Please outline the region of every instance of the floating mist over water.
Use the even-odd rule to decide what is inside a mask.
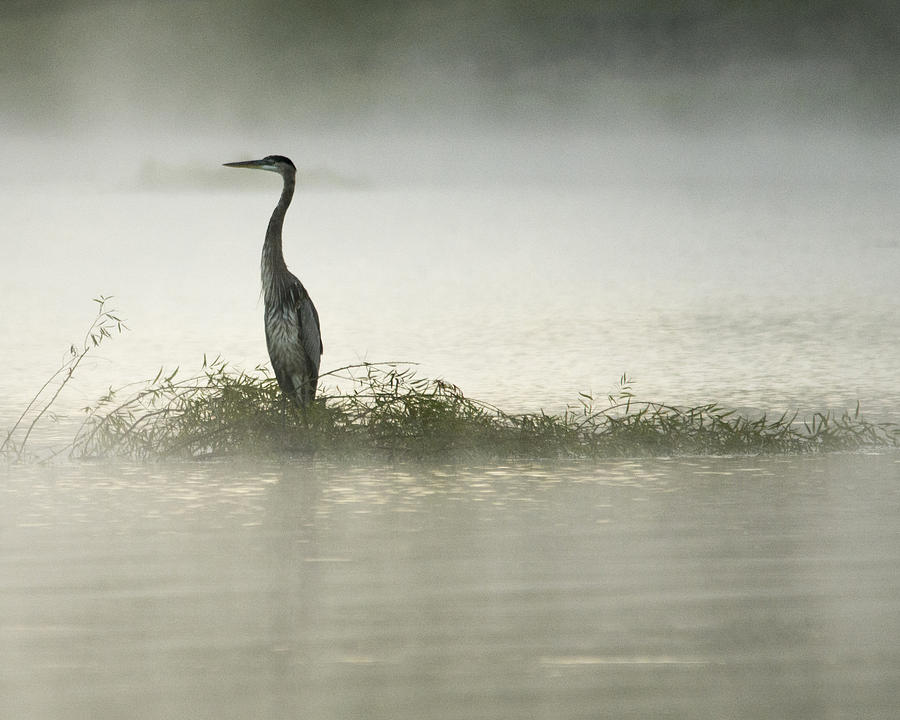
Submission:
[[[422,4],[350,1],[333,6],[279,1],[169,4],[135,2],[12,4],[0,25],[0,62],[6,67],[2,183],[19,185],[54,179],[104,184],[131,184],[147,162],[195,171],[195,183],[211,182],[203,170],[245,151],[250,157],[284,151],[309,168],[328,168],[338,176],[375,182],[593,182],[622,176],[747,174],[828,177],[846,172],[895,177],[897,150],[892,138],[898,106],[895,4],[873,0],[842,8],[745,5],[711,9],[708,3],[586,3],[573,0],[538,9],[511,2]]]
[[[656,398],[696,404],[714,399],[769,410],[793,409],[816,395],[811,411],[881,398],[879,412],[892,405],[882,379],[894,373],[900,143],[894,131],[898,103],[895,4],[873,0],[841,8],[743,5],[710,10],[708,3],[563,2],[535,10],[513,2],[423,4],[346,2],[329,7],[281,2],[201,2],[14,3],[0,21],[0,62],[5,69],[0,184],[6,185],[3,286],[10,307],[1,329],[22,344],[5,350],[21,378],[75,334],[84,320],[79,304],[100,293],[112,294],[135,332],[112,357],[133,363],[116,378],[152,377],[160,365],[193,364],[217,351],[249,368],[264,360],[256,301],[259,242],[277,190],[275,178],[241,178],[220,168],[223,161],[288,153],[300,168],[301,191],[286,223],[286,256],[322,310],[328,363],[392,359],[422,361],[425,373],[458,382],[469,393],[515,409],[560,408],[581,390],[604,391],[625,371]],[[111,197],[89,190],[127,190]]]

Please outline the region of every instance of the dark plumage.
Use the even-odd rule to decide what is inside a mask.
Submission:
[[[321,355],[323,351],[318,313],[306,290],[298,278],[287,269],[282,252],[282,229],[285,215],[293,196],[295,185],[296,168],[289,158],[278,155],[270,155],[260,160],[229,163],[225,166],[267,170],[280,174],[284,182],[281,197],[270,218],[262,251],[261,270],[264,305],[264,321],[268,351],[273,370],[284,395],[303,406],[308,406],[315,398]]]

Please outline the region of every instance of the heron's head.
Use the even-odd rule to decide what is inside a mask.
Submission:
[[[296,168],[291,160],[285,156],[277,155],[270,155],[266,157],[258,160],[242,161],[226,163],[224,165],[230,167],[257,169],[270,171],[278,173],[284,176],[296,173]]]

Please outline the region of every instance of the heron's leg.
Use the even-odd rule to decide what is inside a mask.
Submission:
[[[287,441],[286,418],[287,399],[284,393],[281,393],[281,413],[282,427],[281,432],[282,446],[285,451],[287,448]]]
[[[305,429],[308,433],[310,426],[310,415],[309,413],[311,405],[305,398],[300,407],[301,411],[302,421]]]
[[[303,425],[303,429],[301,447],[308,453],[313,451],[312,425],[313,423],[311,415],[313,411],[311,402],[305,402],[301,407],[301,416]]]

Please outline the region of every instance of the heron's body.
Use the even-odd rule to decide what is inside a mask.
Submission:
[[[303,284],[287,269],[282,252],[282,229],[285,215],[294,193],[296,171],[292,161],[282,156],[269,156],[261,160],[226,164],[232,167],[244,167],[268,170],[279,173],[284,181],[281,197],[269,221],[261,258],[261,272],[264,303],[264,323],[268,351],[273,370],[283,394],[303,406],[309,405],[315,397],[321,355],[323,350],[318,313]]]

